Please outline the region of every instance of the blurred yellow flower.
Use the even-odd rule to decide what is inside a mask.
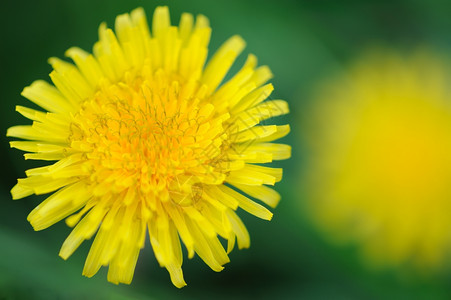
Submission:
[[[353,243],[359,245],[364,257],[373,267],[397,267],[404,266],[421,271],[433,270],[437,271],[445,265],[449,258],[451,249],[451,183],[451,71],[446,61],[426,50],[417,51],[414,55],[404,57],[386,50],[370,52],[352,66],[347,73],[323,83],[316,98],[313,122],[308,139],[313,155],[307,172],[314,182],[309,188],[310,199],[309,203],[314,221],[333,239],[341,243]]]
[[[32,211],[27,218],[35,230],[42,230],[67,217],[66,224],[75,227],[62,246],[60,256],[66,260],[83,241],[96,234],[82,273],[90,278],[103,266],[109,265],[108,280],[116,283],[131,283],[140,248],[144,247],[147,231],[156,257],[161,266],[167,268],[174,286],[183,287],[181,238],[191,259],[196,252],[214,271],[221,271],[237,239],[239,249],[250,246],[248,231],[234,211],[239,207],[260,218],[270,221],[272,214],[269,210],[242,194],[238,190],[272,207],[276,206],[280,198],[277,192],[268,187],[281,180],[283,170],[254,164],[290,158],[289,145],[269,143],[289,133],[289,126],[259,125],[264,119],[288,113],[288,104],[282,100],[265,101],[274,88],[271,84],[264,84],[273,76],[267,66],[257,67],[256,56],[250,55],[241,70],[225,83],[221,85],[230,67],[246,45],[239,36],[233,36],[222,45],[205,66],[211,29],[207,18],[201,15],[194,20],[191,14],[182,14],[180,26],[171,26],[168,7],[158,7],[154,13],[151,35],[143,9],[139,8],[116,18],[115,33],[104,24],[99,27],[99,40],[94,46],[92,55],[78,48],[70,48],[66,53],[76,65],[54,58],[49,59],[54,70],[50,75],[54,85],[38,80],[22,91],[24,96],[48,112],[18,106],[17,111],[34,123],[30,125],[10,127],[6,135],[26,140],[10,142],[12,147],[26,151],[25,158],[58,162],[26,171],[27,178],[20,179],[11,192],[14,200],[34,194],[54,193]],[[225,252],[218,235],[229,242]]]

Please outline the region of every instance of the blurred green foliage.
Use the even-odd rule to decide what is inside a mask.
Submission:
[[[35,196],[12,202],[9,191],[18,177],[23,177],[25,170],[40,163],[24,161],[19,151],[9,149],[6,137],[2,134],[0,146],[2,165],[0,198],[0,299],[203,299],[248,298],[309,299],[450,299],[451,291],[447,283],[451,278],[415,279],[404,281],[391,272],[372,274],[363,269],[354,255],[353,249],[336,249],[328,246],[308,223],[302,210],[303,194],[300,183],[303,165],[308,158],[303,154],[303,144],[298,135],[299,120],[309,103],[309,96],[317,81],[338,69],[369,45],[382,44],[405,50],[417,45],[431,45],[446,50],[451,47],[451,1],[398,0],[362,1],[354,0],[334,1],[330,0],[308,1],[285,0],[277,1],[204,0],[176,1],[64,0],[18,1],[6,0],[0,3],[1,18],[0,77],[1,103],[0,131],[4,133],[9,126],[26,123],[14,110],[15,105],[30,105],[20,94],[22,88],[37,79],[47,79],[51,68],[45,61],[51,56],[63,57],[65,49],[75,45],[90,51],[97,38],[97,27],[104,20],[112,27],[116,15],[129,11],[138,6],[143,6],[150,18],[156,5],[169,5],[173,23],[177,24],[181,12],[202,13],[209,17],[213,30],[210,49],[214,50],[227,38],[234,34],[241,34],[248,43],[245,53],[256,53],[260,63],[269,65],[275,75],[272,81],[277,88],[271,97],[289,100],[292,114],[279,122],[290,122],[293,132],[283,141],[294,146],[292,160],[278,164],[285,169],[284,180],[277,187],[284,197],[270,223],[240,213],[251,235],[252,245],[249,250],[233,251],[230,262],[222,273],[214,273],[197,258],[184,261],[184,271],[188,286],[180,290],[173,287],[165,270],[160,268],[154,259],[149,243],[141,253],[133,283],[129,286],[116,286],[106,281],[106,272],[101,272],[92,279],[82,278],[81,273],[90,242],[86,242],[67,262],[58,257],[59,248],[70,230],[62,223],[41,232],[33,232],[25,217],[44,198]],[[243,54],[236,66],[246,59]]]

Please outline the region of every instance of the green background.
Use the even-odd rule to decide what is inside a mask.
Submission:
[[[362,267],[352,248],[335,248],[326,243],[310,224],[303,208],[305,194],[302,187],[303,167],[309,158],[299,134],[303,116],[308,108],[311,91],[319,80],[334,72],[371,45],[384,45],[405,51],[417,46],[430,45],[446,52],[451,47],[451,6],[449,1],[345,1],[305,1],[283,0],[276,1],[202,0],[177,1],[97,0],[59,1],[55,0],[27,1],[3,0],[0,4],[0,77],[1,104],[0,131],[4,133],[8,127],[28,122],[13,111],[16,104],[28,106],[28,101],[20,96],[21,89],[36,79],[47,79],[51,69],[46,60],[52,56],[63,57],[66,48],[77,46],[89,51],[96,40],[98,24],[105,20],[112,27],[115,16],[140,6],[145,7],[149,20],[156,5],[169,5],[173,23],[177,24],[181,12],[201,13],[209,17],[213,29],[210,47],[212,53],[229,35],[240,34],[247,42],[246,54],[251,52],[257,55],[260,63],[269,65],[275,75],[272,81],[276,88],[272,97],[286,99],[290,104],[292,114],[276,122],[292,124],[292,133],[283,140],[293,146],[293,159],[277,164],[285,168],[284,179],[277,187],[283,197],[271,223],[240,213],[251,235],[252,245],[250,249],[231,252],[231,261],[221,273],[212,272],[200,259],[185,260],[183,267],[188,286],[180,290],[172,286],[167,271],[159,267],[148,243],[140,256],[132,285],[115,286],[106,281],[106,267],[90,280],[80,275],[91,241],[86,242],[67,262],[58,257],[59,248],[70,231],[63,222],[41,232],[34,232],[26,220],[27,214],[44,198],[35,196],[12,202],[9,191],[25,170],[39,164],[23,160],[21,151],[9,149],[7,138],[2,134],[0,146],[2,167],[0,189],[0,299],[224,299],[232,297],[236,299],[451,299],[450,276],[443,275],[427,279],[413,276],[407,279],[400,278],[392,271],[373,273]],[[237,64],[243,63],[246,55],[242,55]]]

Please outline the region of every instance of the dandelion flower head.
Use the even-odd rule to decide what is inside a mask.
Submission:
[[[451,203],[451,91],[449,84],[451,77],[446,61],[429,50],[420,50],[412,55],[403,57],[386,49],[366,55],[353,65],[345,75],[329,80],[319,87],[313,128],[309,139],[313,158],[309,169],[314,182],[309,188],[311,199],[309,203],[314,221],[336,241],[357,245],[369,266],[419,271],[425,274],[444,267],[449,260],[451,251],[450,219]]]
[[[168,7],[159,7],[155,9],[151,31],[142,8],[117,17],[114,32],[103,24],[99,27],[99,41],[95,43],[92,54],[75,47],[65,53],[75,64],[55,58],[48,60],[54,69],[50,75],[53,85],[39,79],[24,89],[22,95],[42,108],[38,110],[17,106],[18,113],[33,121],[32,125],[15,126],[8,129],[7,135],[23,140],[10,142],[11,146],[27,152],[24,158],[56,162],[26,171],[27,178],[19,179],[11,191],[13,198],[18,199],[34,194],[53,193],[29,214],[28,219],[35,230],[42,230],[63,219],[73,230],[62,245],[60,256],[66,260],[83,241],[95,236],[82,273],[90,278],[103,266],[108,266],[108,281],[116,283],[131,283],[140,250],[144,247],[147,234],[159,264],[167,269],[175,286],[182,287],[185,283],[181,267],[183,258],[181,240],[185,246],[190,258],[196,253],[213,271],[221,271],[236,240],[239,248],[250,247],[249,234],[236,212],[238,207],[262,219],[270,220],[273,214],[258,201],[275,208],[281,197],[270,186],[281,180],[282,170],[260,164],[290,158],[289,145],[270,143],[289,133],[289,125],[263,125],[259,123],[271,117],[288,113],[288,104],[282,100],[266,100],[274,88],[266,83],[272,76],[268,66],[257,67],[256,57],[250,54],[243,67],[223,84],[226,74],[245,46],[243,39],[237,35],[228,39],[206,63],[211,29],[207,18],[201,15],[194,19],[191,14],[182,14],[179,26],[171,26]],[[222,246],[219,236],[227,243],[227,250]]]

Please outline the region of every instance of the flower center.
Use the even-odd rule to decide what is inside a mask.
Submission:
[[[357,134],[348,156],[352,159],[348,165],[354,167],[360,178],[364,178],[373,185],[378,184],[379,192],[385,191],[389,196],[398,193],[406,196],[406,201],[412,202],[414,198],[442,197],[449,194],[447,179],[449,178],[451,161],[448,154],[451,148],[449,137],[450,126],[448,108],[422,101],[408,100],[399,104],[387,104],[379,108],[372,107],[364,117],[365,121],[359,125],[360,129]]]
[[[138,192],[143,195],[165,201],[170,199],[181,205],[186,205],[196,198],[203,183],[212,183],[212,180],[222,183],[224,177],[219,168],[222,152],[221,147],[227,136],[224,131],[222,122],[225,118],[215,114],[213,105],[207,103],[197,95],[199,88],[193,83],[182,83],[174,76],[170,76],[160,70],[151,76],[133,76],[126,74],[124,82],[113,84],[104,84],[94,96],[83,103],[79,112],[74,118],[70,140],[73,147],[86,153],[87,159],[85,166],[89,171],[91,181],[96,184],[95,193],[101,195],[111,192],[118,193],[126,191],[129,187],[138,186]]]

